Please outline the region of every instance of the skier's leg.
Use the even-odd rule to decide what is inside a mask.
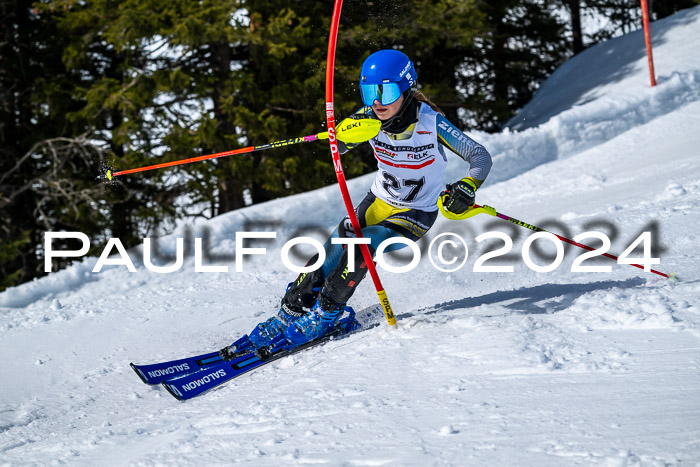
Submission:
[[[308,309],[312,308],[318,299],[319,293],[326,283],[330,274],[334,284],[339,281],[339,275],[334,271],[346,269],[348,267],[339,268],[339,265],[348,265],[348,253],[345,245],[333,243],[332,238],[348,237],[347,226],[342,221],[325,243],[326,259],[321,267],[315,271],[300,274],[294,282],[290,283],[281,302],[281,308],[276,316],[259,325],[251,335],[251,339],[258,348],[267,344],[278,335],[290,324],[306,314]],[[362,258],[361,252],[357,249],[356,254],[356,272],[345,278],[345,287],[348,292],[337,292],[338,298],[343,304],[350,296],[354,288],[360,281],[368,269]],[[315,255],[307,264],[307,266],[316,262],[319,255]],[[337,286],[331,286],[334,293],[330,295],[336,298],[336,290],[340,290]],[[341,299],[347,294],[347,299]]]
[[[343,274],[348,263],[348,256],[345,245],[332,243],[332,238],[346,238],[355,237],[354,230],[348,217],[344,217],[325,244],[326,259],[320,269],[311,273],[303,273],[294,282],[289,284],[277,315],[258,325],[250,335],[250,339],[257,348],[269,345],[289,325],[307,314],[306,310],[315,306],[322,288],[326,288],[325,298],[321,299],[324,306],[321,310],[333,308],[332,312],[338,312],[334,319],[340,316],[345,304],[366,273],[367,267],[358,248],[355,255],[356,265],[355,272],[349,275]],[[420,211],[392,207],[369,192],[356,208],[356,212],[364,237],[370,238],[372,251],[375,251],[379,244],[387,238],[398,235],[413,239],[419,238],[432,224],[435,217]],[[394,244],[385,251],[401,248],[403,244]],[[430,221],[423,231],[420,227],[416,231],[416,225],[424,226],[424,221]],[[318,257],[314,257],[306,265],[314,263]]]
[[[285,331],[285,338],[296,346],[321,337],[331,330],[344,311],[345,305],[355,291],[357,286],[366,275],[368,268],[359,247],[354,247],[354,269],[351,273],[349,266],[349,255],[350,247],[347,247],[337,265],[326,278],[317,300],[310,312],[292,323]],[[371,240],[369,247],[372,256],[379,244],[388,238],[400,235],[385,226],[376,225],[367,227],[362,230],[363,236]],[[402,244],[396,244],[391,247],[401,248]]]
[[[319,338],[331,330],[343,311],[347,302],[367,272],[367,268],[358,246],[355,257],[355,270],[352,274],[347,267],[348,255],[346,250],[338,262],[329,270],[324,272],[326,279],[311,312],[294,322],[285,331],[285,337],[295,345]],[[356,210],[362,227],[363,236],[370,239],[370,249],[373,255],[382,242],[389,238],[398,236],[416,241],[426,234],[437,218],[437,211],[430,211],[396,208],[369,193]],[[348,237],[354,237],[348,218],[340,222],[337,230],[339,234]],[[384,250],[388,252],[406,247],[403,243],[395,243]]]
[[[306,314],[308,309],[312,308],[324,283],[324,278],[341,263],[346,264],[348,259],[342,260],[345,253],[344,245],[333,243],[332,238],[354,236],[351,225],[347,219],[342,220],[323,246],[326,253],[326,258],[322,266],[315,271],[307,273],[301,273],[294,282],[290,283],[281,301],[280,308],[276,315],[257,325],[248,338],[255,348],[266,347],[287,328],[290,324]],[[317,254],[307,262],[306,266],[315,263],[318,258]],[[361,257],[359,249],[357,255]]]
[[[315,271],[307,273],[301,273],[294,282],[289,284],[282,299],[280,307],[276,315],[257,325],[248,338],[255,348],[266,347],[287,328],[290,324],[306,314],[308,310],[315,304],[327,274],[334,270],[341,260],[344,253],[344,245],[332,243],[332,239],[347,236],[346,227],[342,221],[323,246],[326,253],[326,258],[322,266]],[[306,263],[307,267],[317,261],[319,255],[315,255]]]

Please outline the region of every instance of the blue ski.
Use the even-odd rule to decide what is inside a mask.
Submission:
[[[166,380],[162,383],[169,393],[179,400],[185,400],[190,399],[209,391],[245,373],[284,357],[323,343],[335,338],[372,327],[379,322],[379,318],[384,315],[381,306],[373,306],[356,314],[348,307],[349,315],[342,318],[332,333],[322,338],[297,347],[292,347],[282,338],[263,355],[252,352],[229,361],[221,361],[193,373],[183,375]]]
[[[203,370],[225,361],[222,355],[225,349],[223,350],[186,358],[153,364],[139,365],[132,363],[130,365],[142,380],[146,384],[154,385],[159,384],[166,380]],[[232,348],[247,339],[247,335],[232,344],[228,349]]]

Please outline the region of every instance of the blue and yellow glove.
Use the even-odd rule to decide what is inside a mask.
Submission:
[[[454,220],[460,220],[469,217],[468,212],[475,202],[475,193],[477,189],[477,182],[469,176],[452,184],[446,185],[446,190],[441,193],[438,202],[439,209],[446,218]]]

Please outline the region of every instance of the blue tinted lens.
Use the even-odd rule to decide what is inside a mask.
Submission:
[[[372,106],[375,100],[377,100],[383,105],[388,105],[398,100],[401,95],[400,89],[398,83],[388,83],[384,84],[361,84],[360,86],[363,103],[368,106]]]

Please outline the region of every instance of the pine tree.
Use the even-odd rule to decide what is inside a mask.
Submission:
[[[649,7],[651,11],[652,17],[654,20],[663,18],[671,15],[681,10],[694,7],[700,4],[700,0],[649,0]]]
[[[328,14],[323,5],[313,1],[299,1],[288,7],[288,2],[272,1],[256,1],[192,2],[181,0],[151,3],[147,12],[139,11],[137,3],[119,6],[120,14],[109,27],[111,38],[133,48],[144,42],[157,42],[168,52],[152,63],[152,75],[159,101],[153,110],[163,132],[161,160],[171,160],[217,152],[320,132],[324,118],[322,101]],[[182,188],[191,197],[186,214],[216,215],[245,206],[247,197],[254,203],[318,187],[328,183],[327,174],[332,173],[326,146],[297,146],[183,166],[173,170],[182,181]],[[125,30],[129,33],[118,37],[116,32]]]
[[[523,106],[528,102],[540,83],[568,56],[568,49],[563,32],[564,26],[549,3],[536,0],[494,0],[482,4],[482,10],[487,16],[487,26],[475,41],[476,46],[471,48],[466,57],[461,73],[461,87],[467,90],[464,120],[481,129],[488,131],[497,131]]]
[[[641,2],[637,0],[586,0],[585,5],[587,10],[596,15],[605,17],[607,24],[591,36],[592,43],[599,42],[642,28],[642,15]],[[700,0],[649,0],[648,5],[651,20],[658,20],[685,8],[690,8],[700,4]]]
[[[93,180],[100,156],[83,133],[78,131],[65,119],[65,115],[77,107],[70,91],[72,82],[79,79],[77,75],[66,70],[63,61],[63,50],[57,25],[28,1],[17,0],[3,2],[3,40],[0,46],[0,87],[2,106],[0,113],[0,230],[0,289],[44,274],[42,251],[45,230],[81,230],[93,234],[100,231],[99,216],[89,216],[103,193],[103,187]]]

